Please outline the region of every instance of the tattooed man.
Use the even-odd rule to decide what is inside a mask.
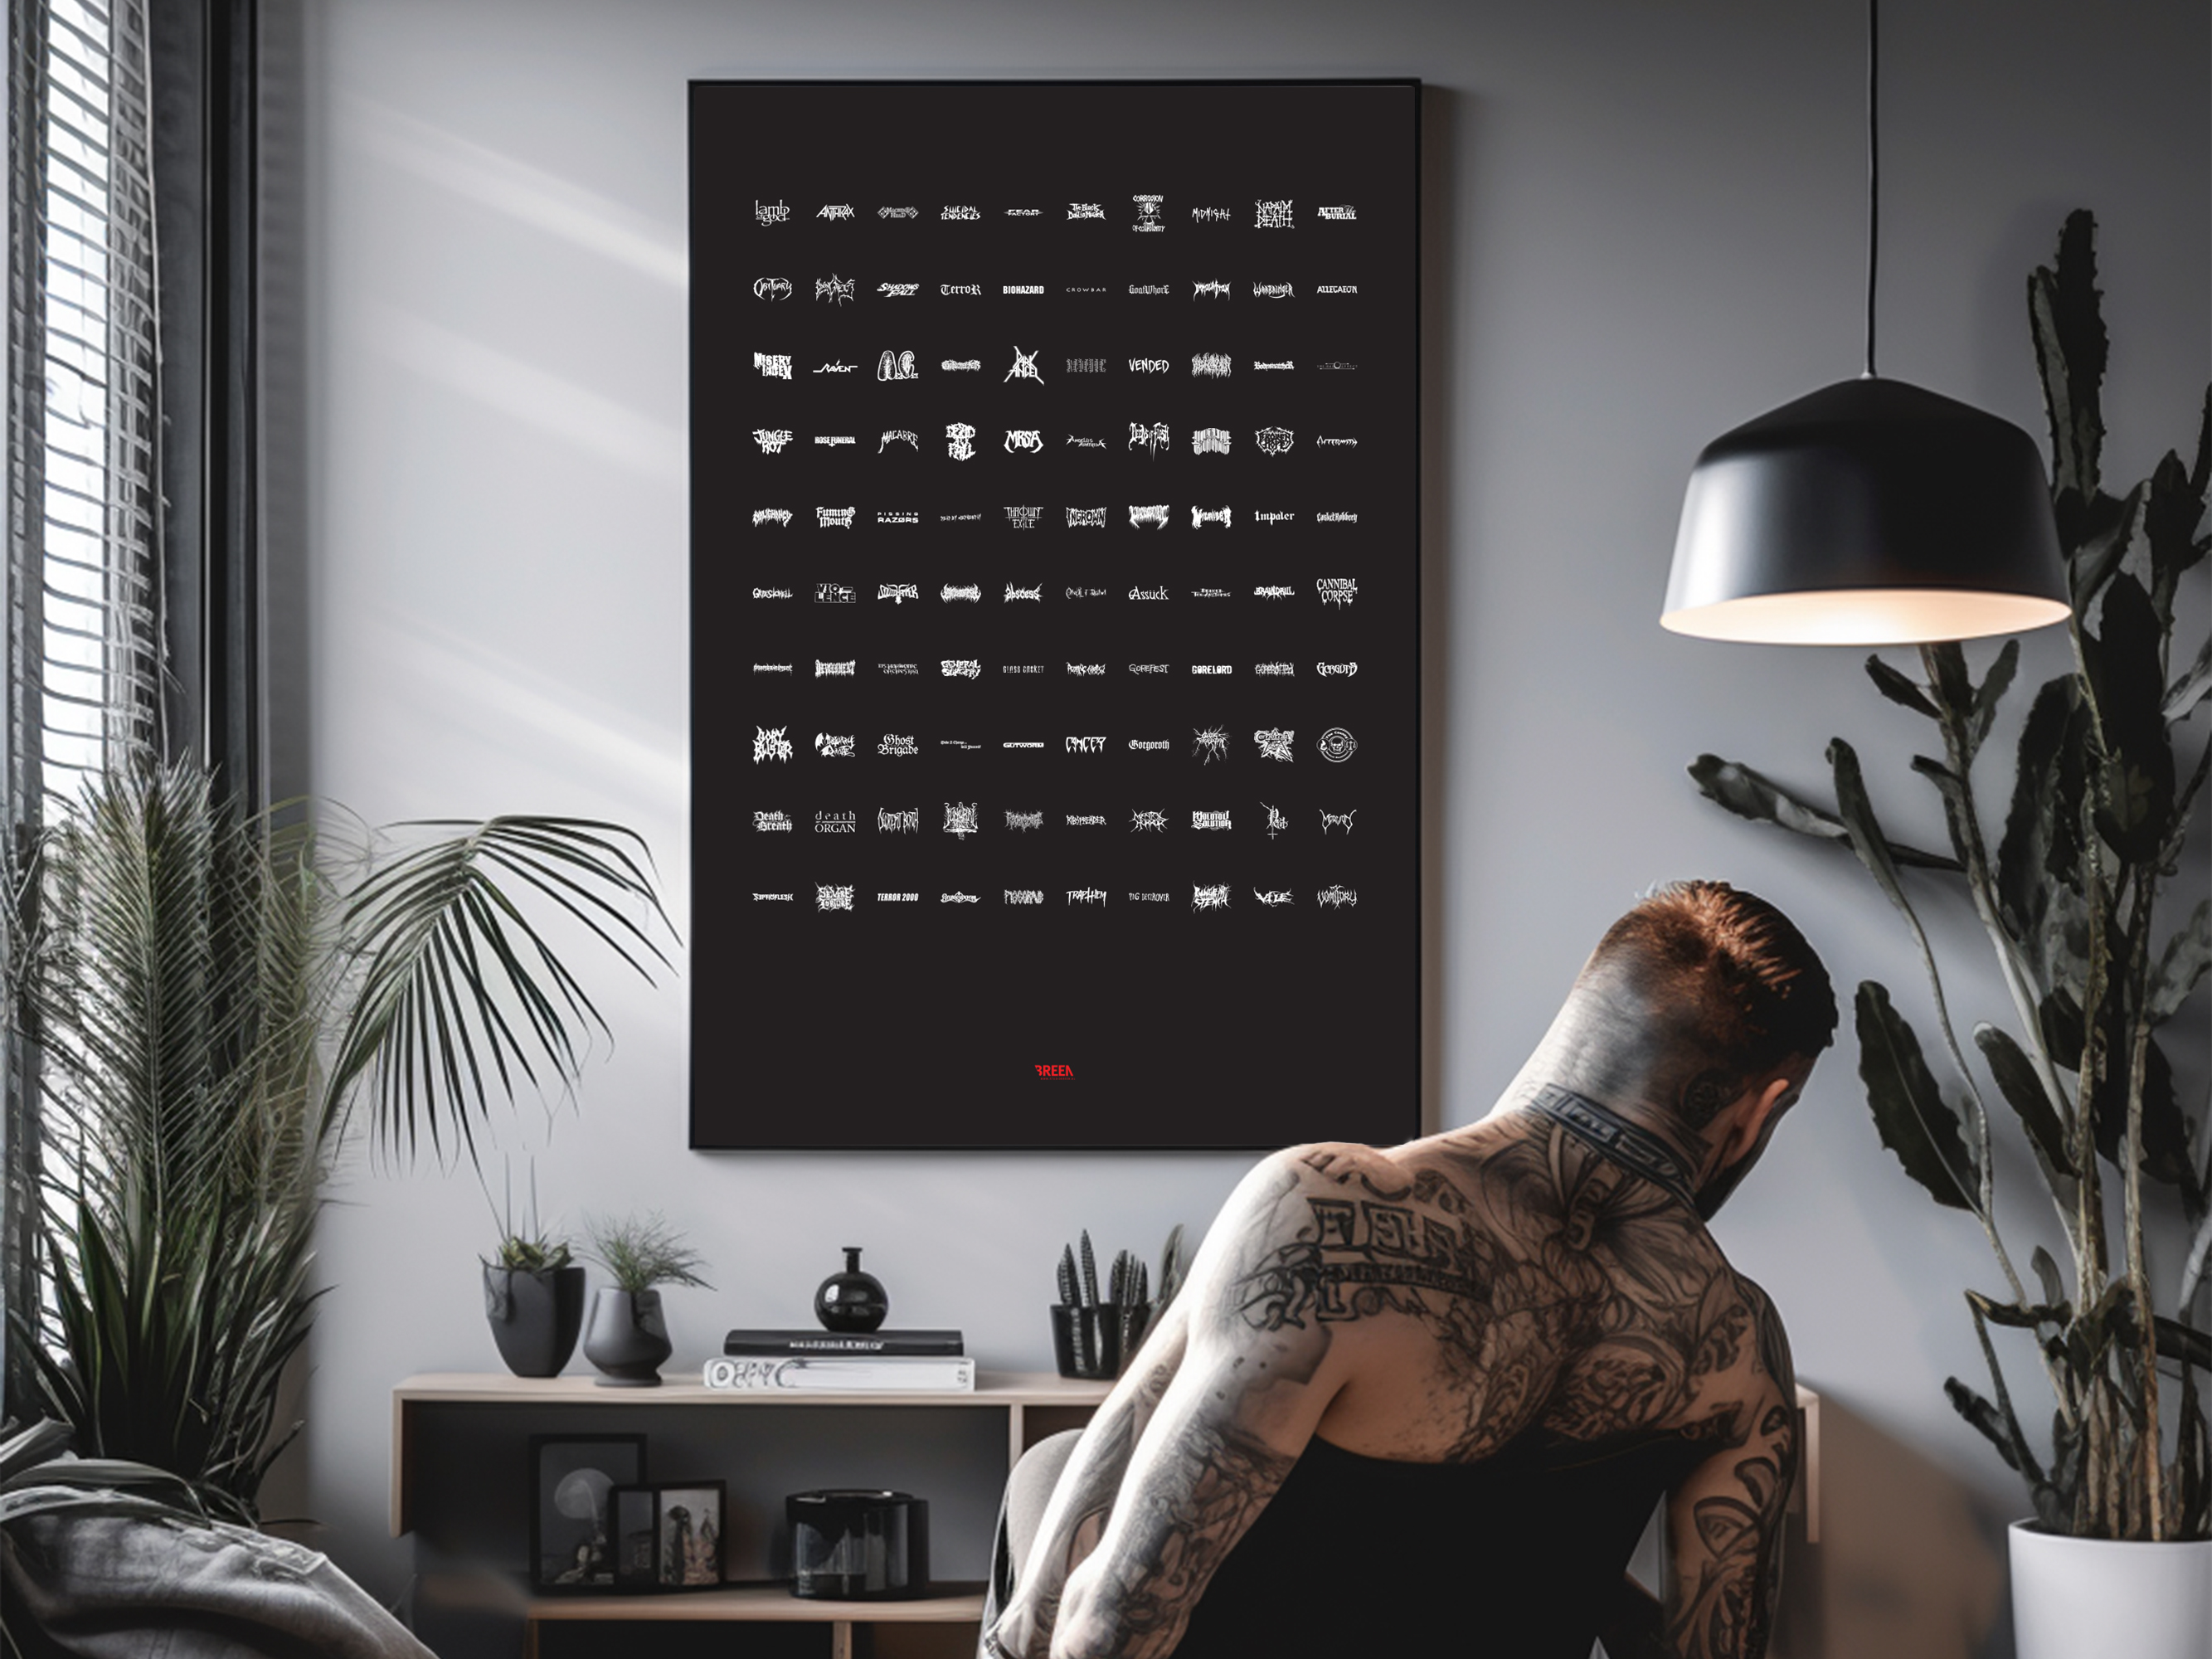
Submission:
[[[1297,1147],[1267,1158],[1236,1189],[1197,1255],[1186,1290],[1075,1448],[1046,1508],[1016,1590],[984,1638],[984,1652],[1024,1659],[1361,1659],[1382,1654],[1498,1659],[1588,1659],[1595,1638],[1613,1658],[1757,1659],[1765,1650],[1777,1589],[1783,1516],[1799,1455],[1793,1379],[1780,1320],[1759,1289],[1732,1269],[1704,1224],[1757,1158],[1832,1036],[1837,1013],[1825,969],[1796,928],[1768,903],[1714,882],[1664,888],[1607,932],[1542,1043],[1492,1112],[1472,1126],[1384,1151],[1351,1144]],[[1662,1600],[1626,1577],[1627,1557],[1663,1498],[1669,1560]]]

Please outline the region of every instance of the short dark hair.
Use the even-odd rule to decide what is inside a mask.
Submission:
[[[1650,892],[1608,930],[1594,952],[1586,972],[1619,971],[1651,998],[1684,1007],[1698,1042],[1715,1061],[1741,1078],[1756,1077],[1799,1057],[1813,1059],[1832,1042],[1838,1017],[1832,987],[1820,957],[1789,919],[1765,900],[1722,882],[1697,880],[1668,884]]]

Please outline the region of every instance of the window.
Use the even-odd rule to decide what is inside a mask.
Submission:
[[[158,398],[145,0],[11,0],[9,13],[9,330],[8,343],[8,543],[5,561],[5,781],[8,841],[18,855],[87,775],[157,734],[160,705]],[[10,1031],[5,1059],[6,1109],[0,1113],[0,1158],[6,1173],[6,1235],[0,1242],[0,1300],[29,1306],[38,1093],[35,1032]]]

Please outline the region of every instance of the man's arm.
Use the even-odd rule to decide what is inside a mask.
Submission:
[[[1117,1490],[1104,1492],[1109,1506],[1097,1547],[1067,1573],[1051,1632],[1050,1659],[1154,1659],[1173,1650],[1200,1594],[1301,1454],[1345,1373],[1340,1348],[1310,1310],[1285,1316],[1269,1287],[1285,1251],[1311,1247],[1316,1237],[1305,1188],[1321,1180],[1291,1154],[1277,1154],[1256,1168],[1231,1197],[1200,1251],[1179,1306],[1188,1309],[1181,1361],[1137,1438]],[[1044,1548],[1065,1551],[1099,1492],[1076,1497],[1064,1479]],[[1000,1637],[1003,1651],[1044,1659],[1036,1645],[1019,1648]]]
[[[1139,1442],[1182,1360],[1187,1340],[1190,1298],[1187,1294],[1178,1299],[1162,1326],[1142,1346],[1140,1366],[1124,1376],[1088,1424],[1055,1485],[1023,1565],[1016,1590],[983,1642],[983,1653],[1020,1659],[1047,1655],[1068,1573],[1095,1547]]]
[[[1676,1487],[1668,1506],[1668,1578],[1664,1631],[1670,1651],[1685,1659],[1762,1659],[1771,1637],[1779,1588],[1785,1511],[1798,1470],[1798,1427],[1794,1375],[1781,1321],[1762,1293],[1747,1283],[1758,1339],[1748,1364],[1736,1436]]]

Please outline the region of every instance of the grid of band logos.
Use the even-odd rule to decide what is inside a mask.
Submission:
[[[735,426],[748,440],[726,475],[744,496],[734,556],[746,572],[744,678],[753,902],[836,915],[875,906],[1357,911],[1359,831],[1376,810],[1361,791],[1358,699],[1345,696],[1322,725],[1294,717],[1312,698],[1283,699],[1283,717],[1231,726],[1201,711],[1215,684],[1353,686],[1363,634],[1340,622],[1376,599],[1361,536],[1389,510],[1363,488],[1358,347],[1363,283],[1359,204],[1284,196],[1175,203],[1161,192],[1126,197],[1031,204],[753,201],[742,325],[749,344]],[[888,866],[832,849],[933,837],[967,845],[1065,837],[1061,882],[992,884],[984,859],[927,890],[868,878]],[[1093,837],[1187,840],[1188,872],[1173,884],[1106,879]],[[1279,862],[1246,879],[1237,846],[1312,837],[1329,878],[1286,885]],[[1158,239],[1122,246],[1113,281],[1031,280],[1102,236]],[[997,227],[981,257],[963,258],[939,234],[908,254],[885,232],[919,223]],[[1085,769],[1108,757],[1156,759],[1166,770],[1117,776],[1075,804]],[[1115,694],[1121,688],[1191,687],[1183,714]],[[1269,775],[1319,769],[1328,781],[1287,805]],[[1202,611],[1198,628],[1155,626],[1167,609]],[[969,625],[984,611],[1023,619],[1020,630]],[[1268,237],[1324,241],[1277,259]],[[1076,654],[1006,646],[1077,642]],[[1096,687],[1089,703],[1070,703],[1067,685]]]

